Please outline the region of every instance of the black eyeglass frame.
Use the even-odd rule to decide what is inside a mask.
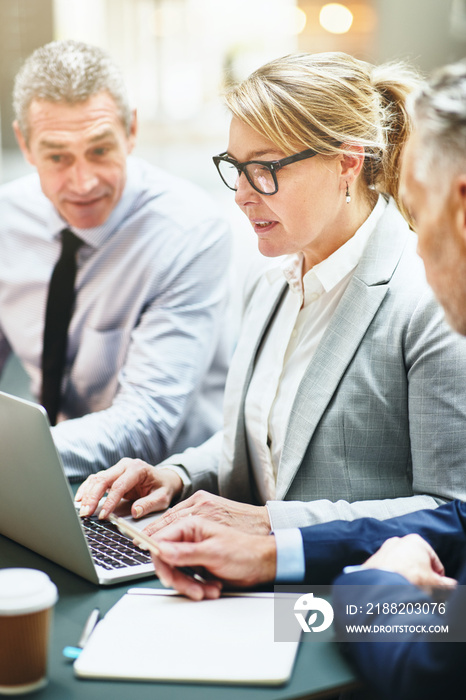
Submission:
[[[314,157],[318,152],[312,149],[307,149],[301,152],[279,160],[270,161],[252,160],[240,163],[231,157],[225,152],[213,157],[213,161],[217,169],[222,180],[227,187],[233,191],[237,191],[237,187],[233,187],[228,184],[224,178],[220,169],[220,162],[224,161],[234,166],[237,170],[239,176],[244,173],[250,185],[258,192],[263,195],[268,196],[275,195],[278,191],[278,182],[276,174],[281,168],[292,163]],[[253,183],[246,169],[247,165],[256,164],[267,168],[271,174],[274,182],[275,188],[273,192],[264,192]]]

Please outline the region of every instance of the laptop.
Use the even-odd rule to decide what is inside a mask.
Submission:
[[[45,409],[40,405],[0,392],[0,533],[69,570],[96,584],[107,585],[155,575],[154,568],[149,555],[136,547],[132,541],[119,533],[113,524],[100,521],[95,517],[82,520],[79,516],[61,460],[54,443]],[[130,504],[123,502],[115,513],[132,522],[140,530],[161,514],[136,521],[130,515]],[[107,528],[109,533],[99,534],[101,528]],[[90,535],[85,535],[85,529],[90,529]],[[106,551],[109,546],[113,551]]]

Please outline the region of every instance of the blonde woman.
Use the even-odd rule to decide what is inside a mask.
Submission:
[[[466,442],[463,437],[466,408],[464,393],[455,391],[466,375],[466,346],[448,327],[427,285],[421,260],[416,255],[416,237],[403,216],[397,190],[400,152],[411,128],[404,101],[417,80],[407,69],[392,65],[375,67],[341,53],[289,56],[266,64],[225,96],[232,118],[227,151],[213,159],[225,184],[235,192],[236,203],[249,219],[261,252],[267,257],[288,256],[250,286],[240,336],[228,377],[224,406],[224,430],[199,447],[174,456],[156,467],[135,460],[122,460],[116,466],[89,478],[77,493],[83,515],[93,512],[99,498],[108,491],[103,517],[111,511],[122,496],[134,499],[133,514],[137,517],[180,501],[148,531],[153,532],[180,517],[197,514],[256,533],[340,519],[372,516],[381,519],[422,508],[432,508],[449,499],[466,497]]]

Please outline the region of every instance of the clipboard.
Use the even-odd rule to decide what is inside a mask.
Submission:
[[[141,681],[160,681],[264,685],[282,685],[290,678],[299,645],[300,631],[297,626],[296,641],[274,642],[274,596],[267,593],[253,593],[226,595],[216,600],[191,601],[173,591],[153,588],[135,588],[129,590],[98,624],[74,666],[75,675],[82,678]]]

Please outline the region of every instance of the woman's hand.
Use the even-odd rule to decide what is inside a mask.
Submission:
[[[108,492],[107,497],[98,516],[102,519],[106,518],[115,508],[123,497],[133,501],[131,512],[134,518],[139,518],[155,511],[165,510],[176,496],[180,495],[182,488],[182,481],[176,472],[169,469],[160,469],[152,466],[142,460],[125,458],[121,460],[114,466],[108,469],[89,476],[81,485],[76,494],[75,500],[81,503],[80,516],[85,517],[94,513],[101,498]]]
[[[263,506],[254,506],[227,499],[201,490],[197,492],[187,499],[171,508],[161,517],[145,528],[145,534],[151,535],[161,531],[166,526],[190,516],[197,516],[226,525],[233,527],[244,532],[255,534],[268,535],[271,530],[267,508]]]

